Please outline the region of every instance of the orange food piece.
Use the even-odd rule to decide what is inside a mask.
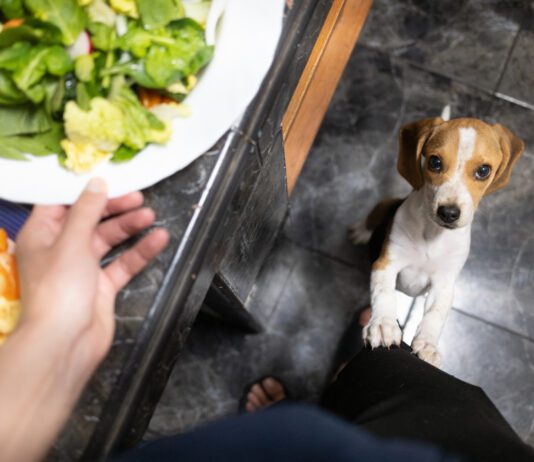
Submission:
[[[2,257],[3,263],[0,267],[0,294],[9,301],[14,301],[20,298],[18,275],[15,258],[12,254]]]
[[[159,92],[141,87],[138,87],[138,96],[141,103],[145,108],[150,108],[159,104],[162,102],[162,97]]]
[[[24,23],[24,19],[22,18],[15,18],[17,19],[12,19],[3,24],[3,28],[6,29],[18,27]]]
[[[0,253],[6,253],[8,249],[8,236],[6,230],[2,228],[0,228]]]
[[[15,256],[9,253],[8,252],[8,237],[6,231],[0,227],[0,296],[2,296],[9,301],[14,301],[20,299],[20,290]]]

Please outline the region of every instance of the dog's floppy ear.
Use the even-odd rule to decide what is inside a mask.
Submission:
[[[404,125],[400,130],[399,139],[399,152],[397,166],[398,172],[411,184],[414,189],[420,189],[423,185],[423,177],[421,163],[422,148],[435,126],[442,124],[445,121],[440,117],[436,118],[428,118],[412,123]]]
[[[502,153],[502,160],[496,172],[495,176],[486,193],[487,194],[506,187],[510,179],[513,167],[523,152],[524,150],[524,142],[510,131],[508,128],[500,124],[496,124],[492,126],[494,132]]]

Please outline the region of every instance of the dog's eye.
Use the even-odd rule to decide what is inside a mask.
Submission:
[[[484,180],[488,178],[491,172],[491,167],[488,165],[484,164],[477,169],[475,173],[475,178],[478,180]]]
[[[442,169],[442,163],[441,159],[438,156],[432,155],[429,158],[428,162],[428,166],[430,170],[436,172],[440,172]]]

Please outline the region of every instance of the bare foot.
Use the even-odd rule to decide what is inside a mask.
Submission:
[[[268,377],[252,386],[247,396],[247,399],[245,407],[246,411],[250,413],[264,409],[286,398],[286,392],[283,385],[277,380],[271,377]]]

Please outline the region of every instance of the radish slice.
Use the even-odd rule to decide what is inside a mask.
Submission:
[[[74,59],[82,55],[89,55],[92,51],[92,45],[89,34],[85,31],[82,31],[78,36],[75,42],[70,46],[66,50],[73,60]]]

